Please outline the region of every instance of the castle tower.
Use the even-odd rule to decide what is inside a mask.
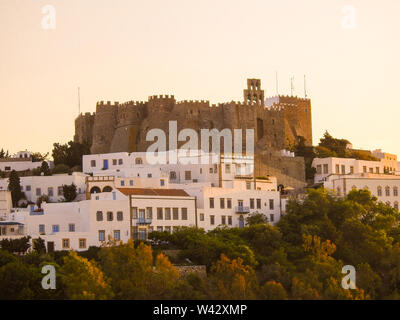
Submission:
[[[254,104],[260,106],[264,106],[264,90],[261,90],[261,80],[259,79],[247,79],[247,89],[244,90],[244,103],[247,104]]]

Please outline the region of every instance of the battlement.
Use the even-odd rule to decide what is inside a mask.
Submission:
[[[174,99],[174,95],[152,95],[154,96],[149,96],[148,100],[150,101],[154,100],[165,99],[172,99],[170,100]]]
[[[210,103],[209,100],[184,100],[182,101],[176,102],[177,105],[184,105],[198,107],[205,106],[209,107]]]
[[[111,101],[104,102],[106,101],[104,101],[100,101],[96,103],[96,106],[114,107],[116,107],[120,104],[119,103],[118,101],[115,101],[113,105],[111,102]]]

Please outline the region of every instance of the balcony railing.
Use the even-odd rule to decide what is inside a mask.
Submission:
[[[250,208],[248,207],[240,206],[236,206],[235,208],[235,212],[238,213],[248,213],[250,212]]]
[[[144,218],[139,218],[136,223],[136,224],[141,225],[146,224],[150,224],[152,223],[152,219]]]

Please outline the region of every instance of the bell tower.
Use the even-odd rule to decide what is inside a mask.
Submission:
[[[244,90],[244,103],[247,104],[253,104],[261,106],[264,106],[264,90],[261,90],[261,80],[259,79],[247,79],[247,89]]]

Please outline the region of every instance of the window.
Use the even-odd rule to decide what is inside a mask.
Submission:
[[[162,226],[158,226],[157,228],[157,232],[163,232],[163,227]]]
[[[395,203],[394,201],[394,208],[398,210],[399,208],[397,200]]]
[[[63,196],[63,187],[61,186],[60,185],[57,189],[58,196]]]
[[[117,165],[117,159],[113,159],[112,162],[113,165]]]
[[[339,169],[340,170],[339,164],[336,164],[335,168],[336,170],[336,174],[339,174],[340,173]]]
[[[209,206],[210,208],[214,208],[214,198],[209,198]]]
[[[225,167],[225,172],[226,174],[230,174],[231,172],[231,168],[230,164],[226,164]]]
[[[152,219],[152,207],[147,207],[146,209],[147,215],[147,219]]]
[[[171,220],[171,209],[169,208],[165,208],[165,220]]]
[[[257,209],[261,209],[261,199],[257,199]]]
[[[96,167],[96,160],[91,160],[91,167]]]
[[[270,214],[270,222],[274,222],[274,214]]]
[[[129,181],[130,186],[133,186],[134,185],[134,181],[132,180]]]
[[[345,165],[341,165],[341,173],[344,174],[345,174]]]
[[[31,186],[29,185],[26,186],[26,191],[31,191]]]
[[[213,172],[213,168],[211,166],[209,169],[209,173],[212,174]]]
[[[99,221],[103,221],[103,215],[102,211],[97,211],[96,216],[96,220]]]
[[[386,187],[385,188],[385,194],[386,196],[390,196],[390,187],[388,186]]]
[[[247,190],[251,190],[251,182],[250,181],[246,181],[246,188]]]
[[[163,209],[161,208],[157,208],[157,219],[159,220],[163,220]]]
[[[398,189],[399,188],[395,187],[393,189],[393,196],[398,196]]]
[[[36,188],[36,196],[41,196],[41,188]]]
[[[377,194],[378,196],[382,196],[382,189],[379,185],[377,188]]]
[[[120,181],[121,186],[125,186],[125,181],[123,180]]]
[[[173,208],[173,220],[177,220],[179,219],[179,215],[178,208]]]
[[[166,226],[165,228],[165,232],[171,233],[171,227],[170,226]]]
[[[204,213],[200,213],[200,221],[204,221]]]
[[[131,210],[132,214],[132,219],[137,219],[138,217],[138,212],[137,207],[133,207]]]
[[[70,225],[69,223],[69,232],[75,232],[75,224],[71,223]]]
[[[123,159],[119,159],[118,162],[119,165],[122,165],[123,163]]]
[[[373,173],[373,168],[369,168],[369,172],[372,173]]]
[[[353,174],[354,172],[354,166],[350,166],[350,174]]]
[[[86,239],[82,238],[80,239],[79,240],[79,248],[82,249],[86,248]]]
[[[188,219],[187,214],[187,208],[181,208],[181,210],[182,220],[186,220]]]
[[[117,214],[117,221],[123,221],[123,212],[122,211],[118,211]]]
[[[214,164],[214,173],[217,173],[218,171],[218,165],[216,164]]]
[[[135,159],[135,164],[139,165],[137,164],[143,164],[143,162],[142,158],[139,157]]]
[[[224,198],[220,198],[220,208],[223,209],[225,208],[225,199]]]
[[[214,215],[210,215],[210,224],[213,225],[214,225],[215,221],[215,216]]]
[[[160,181],[160,186],[164,186],[165,185],[165,181],[166,180],[162,179]]]
[[[380,168],[378,167],[376,167],[376,173],[379,174],[380,172]]]
[[[365,166],[363,166],[363,173],[366,173],[367,171],[367,167]]]
[[[243,207],[243,200],[238,200],[238,205],[239,207]]]
[[[119,241],[120,239],[120,230],[114,230],[114,239]]]
[[[232,225],[232,216],[228,216],[228,225]]]
[[[232,200],[233,199],[229,198],[227,200],[227,208],[230,209],[232,208]]]
[[[113,221],[113,212],[109,212],[111,211],[107,212],[107,221]]]
[[[105,230],[99,230],[99,241],[105,241]]]
[[[69,239],[62,239],[62,246],[64,249],[68,249],[70,247],[70,243]]]
[[[48,187],[48,195],[49,197],[53,197],[53,188],[52,187]]]
[[[11,169],[11,167],[9,166],[5,166],[5,171],[10,171]]]
[[[39,226],[39,232],[40,234],[45,233],[45,225],[41,224]]]
[[[250,200],[250,209],[254,209],[255,208],[254,205],[254,200],[252,197]]]
[[[321,174],[322,172],[322,166],[321,165],[317,165],[316,172],[317,174]]]
[[[269,199],[269,209],[272,210],[274,209],[274,199]]]
[[[59,225],[52,225],[52,232],[54,233],[59,232]]]
[[[148,178],[152,178],[152,174],[150,173],[148,173],[147,176]]]
[[[221,216],[221,223],[222,225],[226,225],[226,216],[222,215],[224,216]]]
[[[328,164],[323,164],[323,173],[326,174],[328,173]]]
[[[171,171],[170,174],[169,178],[170,176],[170,180],[175,180],[176,178],[176,172],[175,171]]]
[[[185,180],[191,180],[191,171],[185,171]]]

